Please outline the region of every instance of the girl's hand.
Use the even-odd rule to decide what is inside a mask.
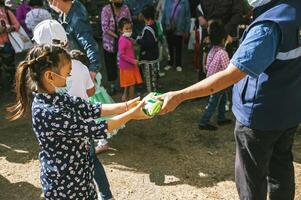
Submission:
[[[152,117],[147,116],[142,110],[143,105],[144,107],[145,101],[140,101],[140,102],[137,106],[133,107],[130,111],[131,111],[131,118],[135,120],[142,120],[149,119]]]
[[[135,107],[140,103],[140,97],[137,97],[137,98],[127,101],[126,104],[127,109],[125,110],[130,110]]]

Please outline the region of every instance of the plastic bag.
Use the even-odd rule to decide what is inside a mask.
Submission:
[[[95,85],[96,91],[94,95],[90,97],[89,96],[89,101],[94,104],[96,103],[109,104],[115,103],[113,99],[111,97],[107,92],[105,88],[101,85],[102,75],[99,73],[97,73],[95,80]],[[111,118],[114,116],[105,116],[107,117],[103,117],[96,119],[97,121],[106,120]],[[126,126],[123,126],[118,129],[114,130],[111,134],[108,135],[113,135],[117,134],[118,130],[119,130],[125,127]]]
[[[15,53],[20,53],[29,49],[33,47],[33,43],[32,42],[28,36],[27,34],[22,27],[20,27],[18,32],[12,32],[8,34],[9,40],[11,44],[14,49]]]

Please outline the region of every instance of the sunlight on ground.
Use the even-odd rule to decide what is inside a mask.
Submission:
[[[3,144],[0,143],[0,146],[9,150],[11,150],[17,153],[29,154],[28,153],[30,152],[22,150],[14,149],[11,147],[7,145]]]
[[[147,200],[160,199],[165,200],[186,199],[209,200],[234,200],[238,199],[235,187],[235,183],[232,181],[222,181],[211,187],[206,187],[200,188],[180,183],[180,179],[172,175],[163,175],[162,180],[164,181],[159,186],[154,179],[152,181],[151,174],[139,173],[133,168],[114,164],[106,166],[107,173],[110,180],[120,180],[118,181],[111,181],[111,187],[117,199],[124,200],[139,199]],[[8,162],[4,157],[0,157],[1,166],[0,173],[9,183],[13,185],[16,184],[21,190],[23,185],[19,182],[25,182],[37,189],[37,194],[40,188],[39,177],[39,163],[36,159],[24,164],[20,164]],[[297,191],[300,191],[301,171],[301,164],[295,163]],[[202,178],[209,175],[200,172],[198,177]],[[296,192],[296,200],[301,199],[300,193]],[[12,175],[11,171],[15,172]]]

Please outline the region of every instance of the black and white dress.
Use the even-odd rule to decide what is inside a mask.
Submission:
[[[33,129],[37,137],[40,147],[39,157],[41,164],[41,174],[40,178],[45,198],[51,200],[66,199],[97,200],[97,195],[93,181],[94,169],[93,161],[90,156],[89,145],[89,139],[99,138],[106,138],[108,133],[106,121],[98,121],[92,120],[100,117],[101,113],[101,104],[92,105],[80,98],[57,94],[34,93],[34,98],[32,106],[32,117]]]

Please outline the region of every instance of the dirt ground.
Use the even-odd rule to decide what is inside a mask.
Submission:
[[[183,103],[174,113],[156,118],[147,122],[132,122],[116,136],[110,140],[110,146],[115,149],[98,156],[104,165],[111,185],[112,192],[117,200],[190,200],[194,199],[201,200],[231,200],[238,199],[234,181],[234,167],[235,145],[233,134],[234,124],[224,127],[220,127],[216,132],[198,131],[197,122],[206,104],[206,99]],[[13,94],[7,92],[0,95],[0,200],[32,200],[41,199],[41,188],[39,180],[39,162],[37,158],[39,150],[35,136],[31,129],[30,119],[25,119],[14,122],[8,122],[5,118],[4,107],[13,100]],[[191,67],[187,67],[182,74],[174,71],[168,72],[167,77],[162,79],[164,91],[182,88],[195,82],[197,78],[196,72]],[[295,156],[296,191],[296,199],[301,200],[301,128],[295,138],[294,152]],[[232,114],[228,112],[227,116],[233,118]],[[191,66],[191,63],[186,63],[185,66]]]

